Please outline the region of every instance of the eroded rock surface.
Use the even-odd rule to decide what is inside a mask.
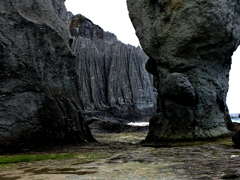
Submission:
[[[233,135],[232,139],[233,143],[234,141],[235,147],[240,149],[240,129]]]
[[[80,97],[79,92],[79,86],[75,69],[75,59],[68,44],[69,35],[66,22],[66,10],[64,4],[64,0],[45,0],[31,1],[25,0],[21,1],[15,0],[5,0],[0,2],[0,61],[1,65],[0,72],[0,146],[14,144],[26,146],[31,144],[40,145],[47,142],[66,141],[64,142],[77,141],[92,141],[93,138],[82,114]]]
[[[109,32],[106,32],[100,27],[81,15],[77,15],[72,17],[69,25],[71,34],[73,37],[72,49],[76,56],[77,66],[77,71],[79,76],[80,88],[82,95],[84,110],[89,116],[97,116],[101,115],[101,118],[105,116],[112,115],[112,117],[128,118],[133,117],[150,116],[154,114],[156,101],[152,84],[152,78],[149,73],[145,70],[145,64],[148,58],[147,57],[140,47],[136,47],[119,42],[115,35]]]
[[[240,5],[239,1],[233,0],[228,1],[222,0],[198,0],[194,1],[188,0],[127,0],[130,17],[143,49],[149,57],[147,64],[147,70],[154,75],[154,84],[158,91],[158,97],[157,102],[158,106],[157,115],[150,120],[150,131],[145,141],[180,140],[206,138],[219,136],[229,132],[227,128],[231,129],[232,125],[226,103],[226,98],[228,90],[229,73],[231,65],[231,56],[238,46],[240,38]]]

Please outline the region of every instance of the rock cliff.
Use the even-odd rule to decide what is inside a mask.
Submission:
[[[150,121],[150,130],[145,142],[155,141],[174,140],[190,140],[215,137],[228,133],[228,127],[230,130],[232,125],[226,103],[226,98],[228,90],[229,73],[231,65],[231,56],[238,46],[240,42],[240,2],[235,0],[213,0],[209,1],[203,0],[128,0],[127,3],[129,11],[129,15],[134,26],[142,47],[149,57],[147,64],[147,70],[154,75],[154,84],[158,91],[157,105],[158,103],[157,114]]]
[[[69,31],[67,30],[66,17],[67,12],[64,5],[64,0],[43,0],[33,1],[24,0],[20,1],[16,0],[5,0],[0,2],[0,61],[1,65],[0,72],[0,146],[11,145],[29,146],[30,145],[42,145],[43,143],[60,142],[73,142],[92,141],[94,140],[84,119],[81,108],[81,104],[77,74],[75,70],[75,59],[68,44],[69,36]]]
[[[77,70],[79,76],[80,88],[82,95],[84,110],[89,116],[101,115],[102,117],[111,115],[114,117],[126,118],[142,116],[150,116],[154,114],[155,110],[155,97],[152,84],[152,78],[149,73],[145,70],[145,64],[148,58],[147,57],[140,47],[136,47],[119,42],[115,35],[109,32],[105,32],[102,28],[90,21],[90,20],[79,14],[70,19],[69,23],[71,35],[73,36],[72,50],[76,56]]]

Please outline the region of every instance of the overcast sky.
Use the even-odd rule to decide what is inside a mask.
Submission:
[[[128,12],[125,0],[66,0],[65,3],[66,6],[68,11],[71,11],[74,15],[80,13],[89,19],[94,23],[98,25],[106,31],[108,31],[115,34],[120,41],[127,44],[131,44],[135,46],[139,46],[139,42],[135,34],[135,31],[132,25],[128,16]]]
[[[80,13],[89,19],[95,24],[99,25],[101,27],[106,31],[112,32],[116,35],[118,39],[124,43],[133,45],[138,47],[139,42],[135,34],[135,31],[133,27],[129,18],[127,9],[126,0],[66,0],[65,3],[67,10],[72,12],[74,15]],[[233,56],[233,60],[232,67],[230,73],[229,91],[227,98],[227,102],[230,113],[240,113],[240,83],[238,74],[240,74],[240,47],[239,51],[235,52]]]

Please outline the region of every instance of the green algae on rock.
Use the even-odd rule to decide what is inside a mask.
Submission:
[[[147,131],[143,132],[125,133],[107,133],[93,134],[100,143],[91,144],[80,146],[59,147],[59,149],[54,148],[54,153],[64,153],[69,152],[79,155],[74,158],[61,160],[52,160],[25,162],[13,164],[0,169],[0,179],[47,179],[52,180],[61,179],[65,180],[94,179],[131,179],[135,180],[144,179],[162,179],[171,180],[176,179],[180,180],[193,179],[226,179],[231,177],[240,178],[240,150],[234,149],[231,143],[231,137],[224,140],[219,140],[211,143],[182,146],[168,147],[161,148],[145,147],[140,146],[139,143],[146,136]],[[90,157],[86,156],[84,154],[89,154]],[[134,141],[137,143],[132,143]]]

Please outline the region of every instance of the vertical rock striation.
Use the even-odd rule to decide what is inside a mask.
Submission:
[[[60,141],[61,142],[92,141],[94,140],[84,119],[82,114],[80,97],[79,92],[79,86],[75,69],[75,59],[68,44],[69,34],[66,22],[66,10],[64,4],[64,0],[44,0],[32,1],[24,0],[20,1],[16,0],[5,0],[0,2],[0,80],[0,146],[11,145],[18,145],[27,146]]]
[[[150,116],[154,114],[155,110],[155,98],[152,84],[151,77],[145,69],[145,64],[147,60],[147,57],[140,47],[136,47],[124,44],[118,40],[114,34],[103,31],[103,29],[93,23],[88,19],[80,15],[75,15],[70,21],[70,32],[74,39],[72,46],[73,51],[76,56],[77,66],[77,71],[79,75],[80,89],[82,96],[84,107],[84,111],[88,113],[101,113],[106,112],[116,117],[127,118],[134,116]]]
[[[231,65],[231,56],[238,46],[240,42],[240,4],[239,0],[213,0],[209,1],[203,0],[128,0],[127,3],[129,11],[129,15],[134,26],[143,49],[149,57],[147,64],[147,70],[154,75],[154,84],[158,91],[157,106],[157,114],[150,121],[150,130],[146,140],[148,142],[153,141],[176,140],[190,140],[215,137],[228,133],[228,128],[230,129],[232,125],[226,103],[226,98],[228,89],[229,73]]]

